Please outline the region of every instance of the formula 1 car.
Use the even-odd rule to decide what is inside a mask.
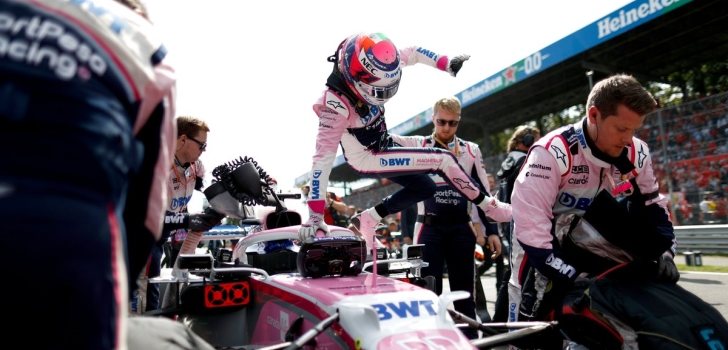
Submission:
[[[450,309],[452,301],[469,297],[467,292],[452,292],[437,296],[418,273],[423,264],[420,245],[405,246],[402,258],[389,259],[381,249],[369,255],[363,240],[346,228],[331,226],[328,236],[299,240],[300,215],[285,208],[280,194],[275,193],[268,183],[266,173],[250,158],[246,157],[217,167],[213,173],[217,181],[205,193],[214,209],[231,216],[242,218],[240,207],[235,204],[268,206],[275,209],[259,212],[258,219],[243,220],[246,230],[213,230],[199,239],[239,239],[234,249],[220,249],[216,255],[180,254],[172,278],[165,280],[171,301],[166,300],[162,314],[174,316],[215,347],[226,349],[270,349],[293,348],[339,349],[458,349],[491,347],[553,327],[553,323],[534,322],[485,326]],[[458,328],[465,326],[476,327],[489,337],[475,340],[468,340]],[[508,333],[506,327],[517,330]]]

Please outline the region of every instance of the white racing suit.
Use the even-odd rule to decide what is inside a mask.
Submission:
[[[147,269],[146,274],[149,279],[160,276],[162,255],[165,254],[168,261],[167,266],[173,266],[183,244],[189,233],[189,217],[188,204],[192,197],[194,191],[202,188],[205,171],[202,161],[198,160],[191,164],[179,164],[176,160],[171,168],[170,175],[166,181],[167,185],[168,202],[165,213],[161,239],[155,243]],[[159,309],[160,289],[158,284],[146,284],[145,312]],[[164,253],[164,246],[171,237],[170,250]],[[199,240],[193,244],[196,247]],[[144,280],[140,285],[144,287]]]
[[[645,200],[645,206],[657,205],[655,220],[658,233],[672,243],[672,253],[674,254],[674,234],[666,209],[666,198],[659,194],[657,181],[653,172],[649,150],[645,142],[635,138],[619,158],[605,161],[608,157],[601,155],[586,134],[586,118],[577,123],[557,129],[542,138],[531,148],[528,157],[517,178],[512,197],[514,228],[513,250],[511,255],[512,273],[509,283],[509,321],[519,320],[519,310],[530,317],[534,314],[550,280],[556,281],[574,281],[581,271],[574,267],[574,262],[564,258],[553,232],[553,223],[562,216],[572,214],[582,216],[599,192],[604,189],[616,196],[630,195],[635,189],[628,189],[635,184]],[[527,289],[524,282],[532,269],[536,274],[530,274],[533,287],[531,291],[536,296],[535,300],[521,300]]]
[[[307,203],[311,212],[320,214],[324,212],[328,181],[339,143],[342,146],[346,159],[350,166],[360,173],[386,177],[404,186],[403,190],[384,200],[383,204],[390,213],[398,212],[411,205],[432,196],[435,190],[434,184],[426,177],[425,173],[438,173],[459,192],[469,200],[479,204],[487,195],[475,186],[472,180],[459,165],[456,158],[448,151],[432,148],[411,148],[401,147],[390,139],[384,117],[384,107],[364,103],[359,101],[344,88],[336,89],[328,88],[312,108],[319,118],[319,126],[311,176],[311,189]],[[416,46],[400,50],[401,63],[405,65],[424,63],[444,71],[447,65],[437,62],[447,62],[447,57],[438,55],[428,50]],[[506,221],[510,219],[510,208],[495,208],[495,201],[490,201],[486,213],[498,221]]]
[[[172,238],[173,243],[181,245],[187,236],[189,226],[188,222],[189,218],[188,204],[195,190],[202,191],[205,172],[204,166],[200,159],[191,164],[178,164],[176,161],[172,168],[171,175],[167,182],[167,187],[169,196],[169,200],[165,215],[165,220],[163,230],[163,242],[168,237]],[[173,264],[177,254],[169,263]]]

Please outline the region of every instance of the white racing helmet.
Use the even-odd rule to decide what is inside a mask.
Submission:
[[[401,70],[399,52],[393,43],[384,35],[380,33],[356,34],[345,40],[341,46],[339,54],[339,70],[342,74],[349,88],[361,99],[372,105],[382,105],[396,94],[401,77]]]

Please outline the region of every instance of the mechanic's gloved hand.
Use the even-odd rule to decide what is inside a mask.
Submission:
[[[595,279],[595,278],[589,276],[584,273],[580,273],[573,282],[573,289],[584,290],[588,288],[594,283]]]
[[[202,213],[194,214],[190,214],[189,221],[189,230],[197,232],[204,232],[208,231],[215,226],[219,225],[221,221],[225,216],[224,214],[220,214],[210,207],[207,207]]]
[[[657,280],[663,282],[676,283],[679,279],[680,275],[677,268],[675,264],[672,256],[669,252],[665,252],[657,261]]]
[[[471,55],[464,54],[463,55],[459,55],[451,59],[450,60],[448,64],[447,71],[448,72],[454,77],[456,76],[459,71],[462,67],[463,63],[469,59]]]
[[[315,237],[318,230],[324,231],[324,234],[328,234],[329,230],[327,225],[324,221],[323,214],[312,213],[306,223],[302,224],[299,230],[299,240],[303,242],[306,238],[311,237]]]

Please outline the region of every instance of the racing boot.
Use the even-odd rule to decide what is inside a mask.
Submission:
[[[484,200],[477,204],[479,208],[483,210],[488,217],[496,222],[510,222],[512,219],[512,210],[510,204],[499,201],[494,197],[486,196]]]
[[[362,237],[365,241],[368,251],[372,251],[373,244],[375,237],[375,229],[376,225],[380,222],[381,218],[378,214],[374,208],[370,208],[350,218],[351,224],[358,230]]]

